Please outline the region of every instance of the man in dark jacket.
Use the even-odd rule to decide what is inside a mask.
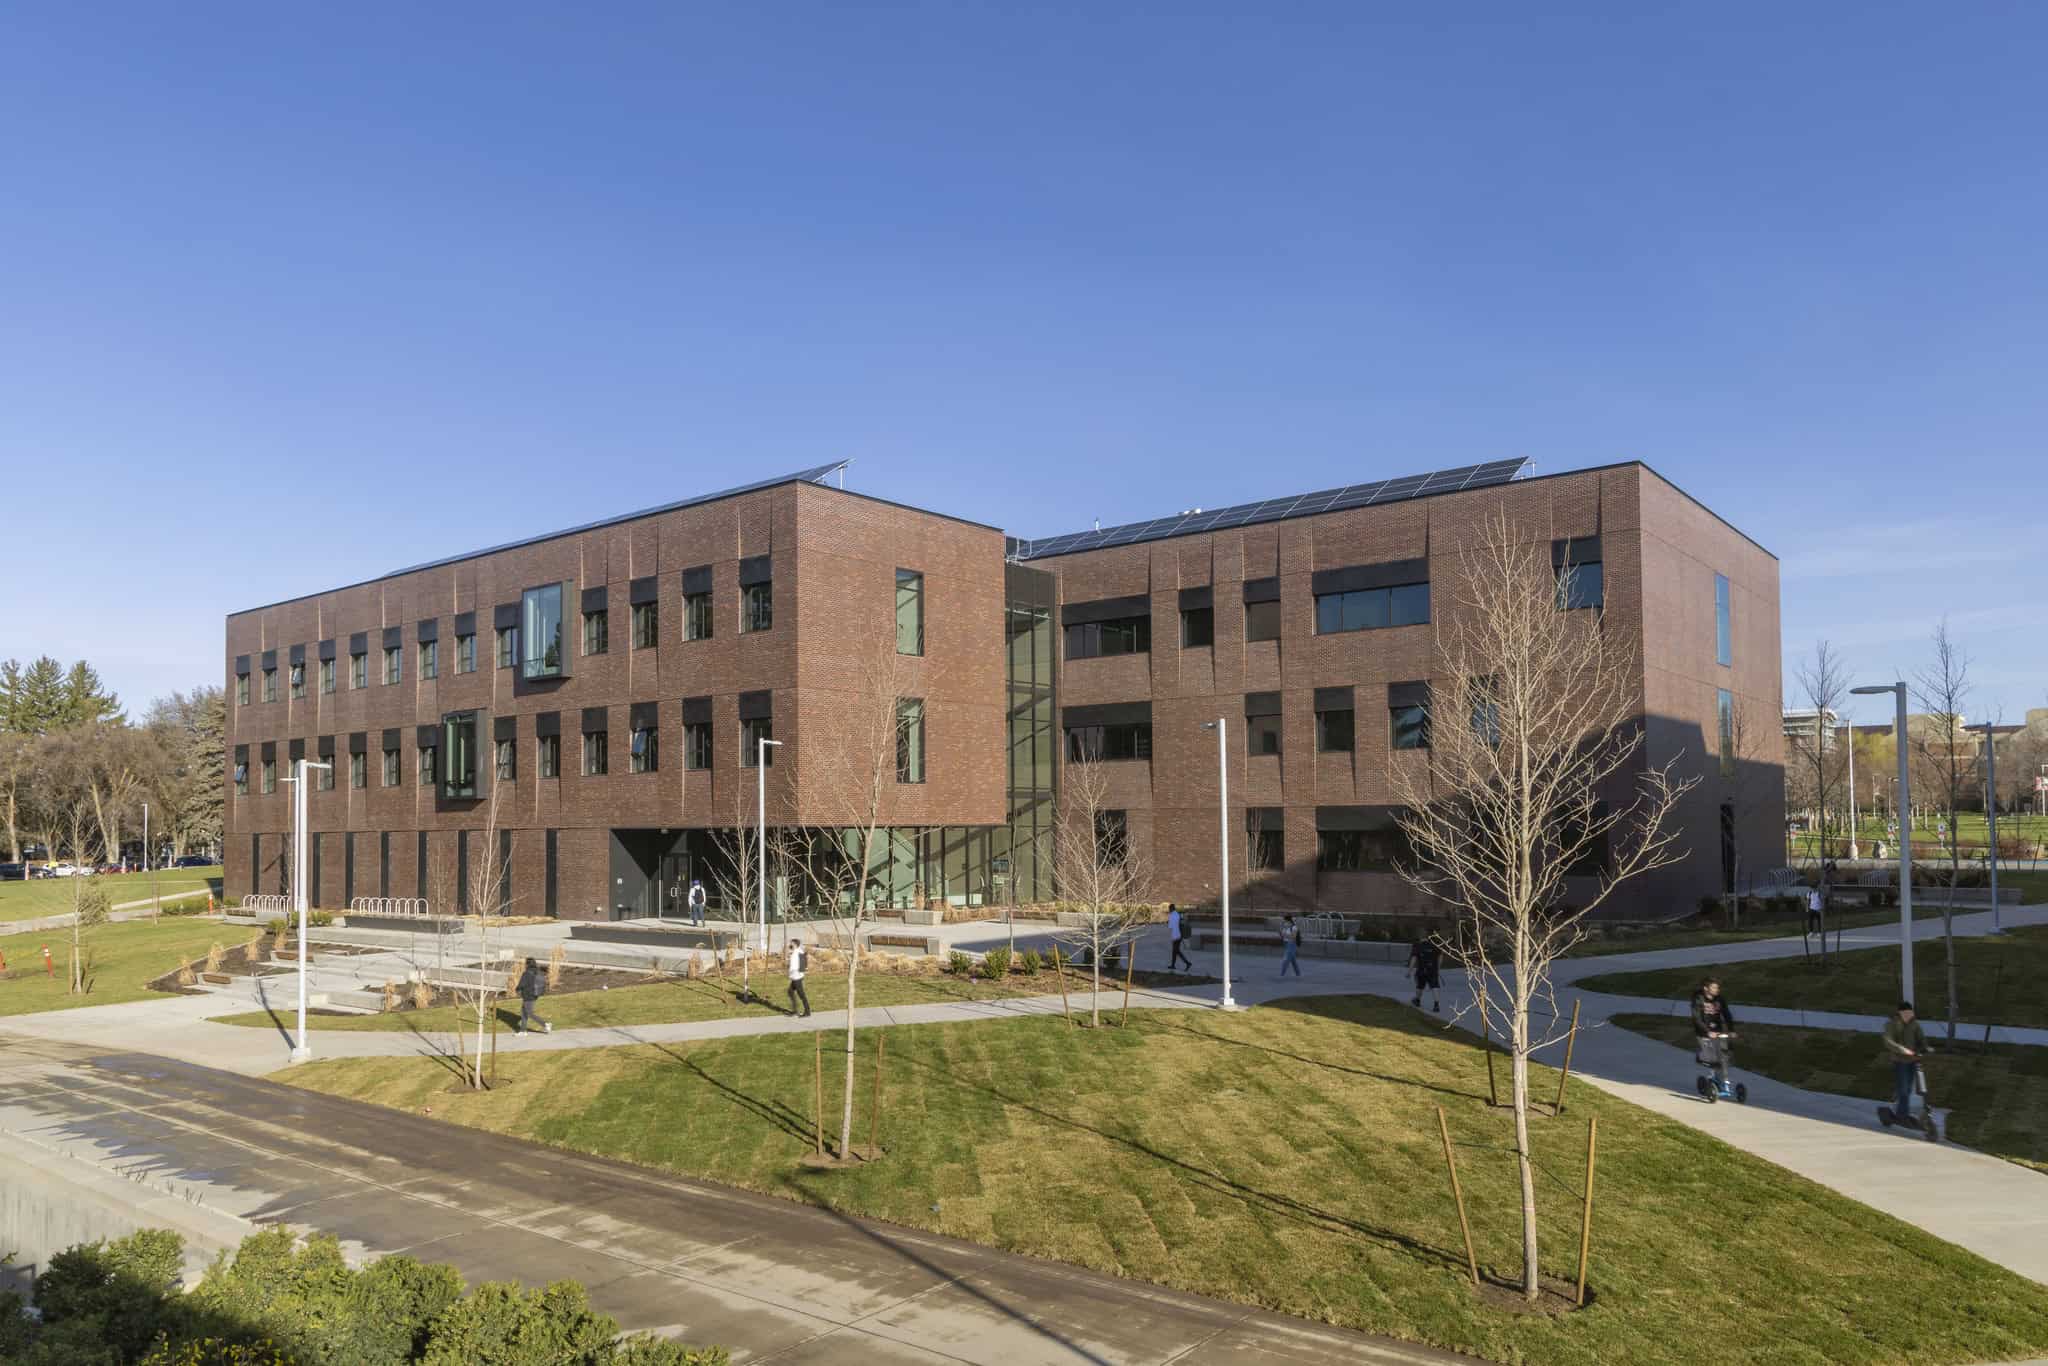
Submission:
[[[1424,990],[1433,994],[1433,1009],[1441,1014],[1440,989],[1440,951],[1431,936],[1424,934],[1412,941],[1407,966],[1415,990],[1411,1005],[1420,1010]]]
[[[1701,1065],[1712,1068],[1718,1086],[1724,1091],[1728,1088],[1729,1040],[1733,1037],[1734,1021],[1731,1008],[1722,995],[1719,979],[1707,978],[1692,997],[1691,1013],[1696,1039],[1697,1059]]]
[[[535,958],[529,956],[517,984],[517,993],[522,1003],[519,1022],[515,1027],[515,1033],[524,1034],[529,1024],[537,1024],[544,1033],[552,1033],[551,1023],[540,1020],[535,1011],[537,1001],[546,991],[546,971],[539,966]]]
[[[1916,1074],[1925,1050],[1924,1031],[1918,1022],[1911,1002],[1901,1002],[1894,1015],[1886,1022],[1883,1032],[1883,1046],[1893,1066],[1895,1093],[1894,1113],[1901,1122],[1912,1122],[1912,1102],[1915,1091]]]

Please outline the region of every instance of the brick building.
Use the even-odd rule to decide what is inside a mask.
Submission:
[[[516,913],[611,919],[675,912],[674,891],[696,876],[715,886],[733,828],[751,819],[759,741],[770,737],[770,824],[829,825],[846,807],[825,785],[849,740],[861,674],[848,663],[893,638],[902,731],[883,805],[892,836],[875,894],[894,906],[922,897],[974,905],[1050,897],[1049,838],[1060,770],[1081,752],[1102,756],[1128,839],[1150,857],[1161,898],[1205,902],[1217,895],[1217,746],[1204,722],[1228,718],[1233,892],[1257,905],[1398,909],[1415,901],[1392,872],[1390,769],[1426,740],[1435,621],[1429,585],[1494,510],[1553,547],[1571,593],[1639,646],[1652,761],[1673,757],[1705,776],[1682,814],[1692,853],[1616,909],[1680,905],[1721,888],[1736,848],[1770,849],[1784,828],[1776,726],[1730,777],[1716,755],[1734,709],[1779,714],[1778,580],[1776,559],[1640,463],[1523,479],[1518,461],[1036,541],[828,486],[836,465],[414,568],[374,581],[230,615],[225,636],[230,707],[227,890],[284,891],[289,867],[289,763],[300,755],[334,762],[310,793],[308,868],[315,905],[386,895],[474,905],[470,874],[493,840],[509,872],[499,892]]]

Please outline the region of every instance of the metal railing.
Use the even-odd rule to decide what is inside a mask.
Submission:
[[[240,908],[246,913],[259,914],[266,912],[276,912],[289,915],[292,909],[291,897],[281,894],[254,894],[243,897]]]
[[[351,900],[346,913],[352,916],[377,916],[433,919],[430,900],[423,898],[381,897],[359,897]]]

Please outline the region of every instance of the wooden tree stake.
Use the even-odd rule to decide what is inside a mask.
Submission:
[[[871,1127],[870,1150],[872,1158],[879,1158],[881,1151],[879,1145],[879,1115],[882,1101],[884,1070],[884,1034],[877,1032],[876,1037],[875,1079],[871,1102]]]
[[[1597,1117],[1589,1117],[1587,1160],[1583,1206],[1576,1302],[1580,1308],[1584,1305],[1590,1242],[1590,1231],[1593,1208],[1594,1177],[1597,1134]]]
[[[495,1086],[497,1079],[496,1054],[496,1043],[498,1035],[498,1012],[492,1007],[491,1016],[489,1074],[489,1085]]]
[[[823,1122],[822,1051],[822,1031],[814,1031],[815,1047],[814,1051],[815,1065],[814,1077],[815,1151],[818,1158],[823,1158],[825,1150]]]
[[[1062,959],[1058,946],[1054,946],[1053,953],[1056,968],[1059,978],[1061,991],[1063,1012],[1066,1016],[1070,1025],[1074,1023],[1072,1017]]]
[[[1468,1267],[1475,1289],[1480,1285],[1479,1275],[1460,1184],[1457,1172],[1453,1150],[1443,1109],[1436,1106],[1444,1151],[1468,1260]]]
[[[1581,1002],[1575,998],[1573,1007],[1572,1020],[1567,1039],[1567,1046],[1559,1081],[1557,1096],[1553,1109],[1555,1114],[1561,1114],[1564,1107],[1565,1089],[1570,1070],[1576,1033],[1578,1026]]]
[[[1127,1021],[1131,988],[1135,966],[1135,942],[1126,943],[1127,969],[1122,1009],[1119,1021],[1119,1028],[1123,1028]]]

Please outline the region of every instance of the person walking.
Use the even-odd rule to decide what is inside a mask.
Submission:
[[[1170,971],[1185,964],[1187,970],[1192,971],[1194,965],[1184,952],[1183,943],[1188,928],[1186,919],[1174,903],[1169,903],[1167,923],[1172,955],[1169,966]]]
[[[787,966],[791,1012],[802,1018],[810,1017],[812,1011],[804,983],[807,966],[807,954],[801,938],[791,938]]]
[[[1691,1002],[1691,1017],[1696,1039],[1696,1058],[1700,1065],[1710,1069],[1720,1090],[1724,1093],[1729,1091],[1728,1062],[1731,1050],[1729,1042],[1733,1037],[1734,1020],[1731,1008],[1721,993],[1721,987],[1717,978],[1707,977],[1694,993]]]
[[[1925,1051],[1924,1031],[1918,1022],[1911,1002],[1901,1001],[1893,1016],[1888,1019],[1883,1030],[1883,1045],[1892,1062],[1894,1082],[1894,1115],[1899,1122],[1913,1124],[1912,1107],[1918,1070]]]
[[[1441,953],[1433,940],[1427,934],[1416,937],[1412,944],[1407,966],[1415,989],[1411,1005],[1420,1010],[1424,991],[1428,990],[1433,996],[1432,1010],[1441,1014],[1440,987]]]
[[[1281,931],[1281,941],[1283,949],[1283,960],[1280,975],[1284,978],[1290,966],[1298,978],[1302,975],[1298,960],[1299,930],[1291,913],[1284,916]]]
[[[705,924],[706,894],[701,881],[693,878],[687,896],[687,904],[691,921],[694,926],[701,928]]]
[[[524,1034],[530,1024],[538,1025],[542,1033],[552,1033],[552,1024],[542,1020],[536,1014],[536,1003],[546,990],[546,973],[534,957],[528,956],[525,961],[524,969],[517,983],[517,993],[521,1001],[521,1014],[515,1028],[515,1034]]]

